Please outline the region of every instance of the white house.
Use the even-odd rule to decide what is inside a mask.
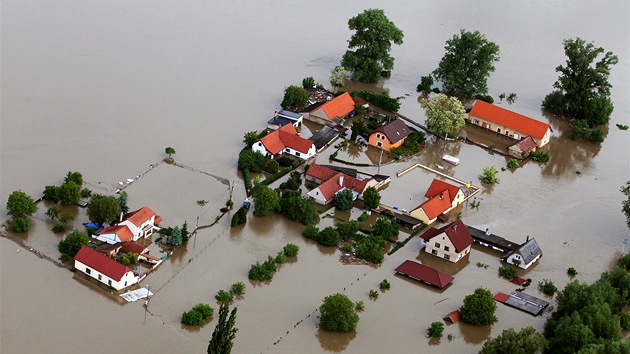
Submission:
[[[155,212],[145,205],[144,207],[136,211],[130,213],[125,216],[125,219],[118,224],[120,226],[125,225],[129,228],[133,235],[133,241],[152,235],[156,227],[154,226],[161,221],[161,217],[157,216]]]
[[[287,124],[278,129],[271,132],[267,135],[256,142],[252,146],[252,150],[260,153],[273,159],[275,155],[288,154],[303,159],[307,159],[313,156],[317,153],[317,148],[313,142],[300,136],[294,126],[290,124]]]
[[[138,282],[140,277],[131,270],[131,269],[104,255],[84,245],[74,258],[75,262],[75,269],[117,290],[121,290]]]
[[[93,235],[92,237],[100,241],[110,244],[122,243],[132,241],[134,236],[130,229],[127,225],[117,225],[115,226],[111,226],[104,229],[97,235]]]
[[[524,243],[516,250],[507,254],[503,260],[508,263],[515,265],[523,269],[527,269],[535,262],[542,257],[542,252],[539,246],[534,238],[529,239]]]

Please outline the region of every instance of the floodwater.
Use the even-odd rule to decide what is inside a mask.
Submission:
[[[60,184],[66,171],[80,171],[95,193],[113,193],[119,181],[143,175],[127,188],[131,209],[148,205],[164,218],[164,225],[211,224],[230,193],[225,181],[237,181],[233,199],[240,201],[246,196],[235,164],[244,131],[263,129],[282,98],[283,88],[311,75],[323,85],[347,48],[347,20],[368,7],[384,8],[387,15],[405,34],[405,43],[391,51],[396,60],[392,77],[375,85],[396,97],[403,96],[401,114],[423,122],[415,88],[421,77],[435,68],[443,53],[444,42],[462,28],[480,31],[501,47],[501,59],[489,81],[490,94],[517,92],[518,100],[507,108],[550,123],[554,131],[549,147],[550,163],[525,162],[519,170],[500,172],[501,184],[481,187],[479,210],[463,206],[463,222],[522,243],[528,235],[537,239],[545,254],[540,263],[521,275],[535,280],[551,279],[561,288],[569,279],[565,269],[575,266],[580,280],[592,282],[618,258],[629,232],[621,213],[619,188],[629,179],[629,133],[616,129],[614,123],[629,124],[628,35],[630,6],[626,1],[590,2],[586,1],[484,2],[471,6],[466,2],[247,2],[188,1],[25,2],[8,0],[1,4],[1,201],[18,188],[37,198],[46,184]],[[498,254],[477,248],[457,265],[444,264],[421,251],[417,237],[377,267],[340,264],[339,251],[314,244],[300,235],[303,227],[279,215],[253,219],[241,228],[229,229],[229,216],[201,232],[141,284],[156,292],[146,312],[141,303],[124,304],[80,276],[39,258],[6,238],[0,239],[0,353],[139,351],[154,352],[204,352],[217,319],[198,329],[180,325],[180,314],[199,302],[214,304],[215,292],[241,280],[247,284],[246,294],[239,301],[235,353],[358,352],[476,352],[489,336],[497,336],[504,328],[531,325],[540,330],[545,321],[499,305],[496,325],[478,328],[461,324],[447,326],[442,339],[426,339],[426,327],[462,304],[462,298],[479,286],[506,293],[515,287],[497,277]],[[554,68],[565,61],[561,40],[578,36],[620,56],[610,76],[615,111],[603,146],[569,140],[569,125],[541,111],[540,103],[557,77]],[[413,163],[444,167],[443,172],[476,184],[484,166],[505,166],[507,158],[464,143],[437,141],[410,161],[383,165],[378,172],[391,175]],[[338,291],[366,304],[355,334],[332,334],[317,330],[317,310],[323,298]],[[393,269],[408,258],[439,267],[455,276],[454,284],[441,291],[392,274]],[[383,201],[411,207],[422,197],[432,177],[420,169],[397,179],[383,193]],[[254,285],[246,280],[249,265],[274,255],[289,241],[300,245],[298,260],[282,265],[270,283]],[[32,247],[56,259],[58,240],[44,214],[47,205],[41,203],[31,231],[19,237]],[[166,145],[176,149],[175,161],[192,169],[165,164],[148,169],[163,159]],[[368,300],[368,293],[386,277],[393,286],[376,300]],[[449,166],[439,159],[446,153],[461,158],[460,166]],[[73,208],[77,226],[86,220],[82,209]],[[317,161],[326,164],[330,149],[318,155]],[[360,210],[334,215],[357,218]],[[328,217],[319,226],[333,225]],[[487,269],[475,266],[478,262],[490,265]],[[367,157],[351,151],[357,159]]]

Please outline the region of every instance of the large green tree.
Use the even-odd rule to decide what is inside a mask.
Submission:
[[[561,74],[553,86],[558,90],[548,95],[543,102],[543,106],[556,114],[569,114],[580,120],[585,120],[591,126],[607,123],[612,113],[613,107],[609,97],[612,86],[608,80],[610,73],[610,67],[618,63],[618,57],[611,52],[606,52],[600,47],[595,47],[594,43],[586,43],[582,38],[563,40],[565,54],[567,58],[565,66],[561,65],[554,69]],[[599,57],[599,61],[595,62]]]
[[[542,352],[547,346],[547,342],[544,336],[536,331],[533,327],[529,326],[517,332],[512,328],[504,330],[498,337],[486,340],[479,354],[502,354],[506,353],[523,354],[534,354]]]
[[[400,225],[399,225],[394,218],[390,220],[383,216],[379,216],[376,221],[371,230],[371,234],[375,236],[379,236],[387,240],[388,239],[398,236],[399,230]]]
[[[288,189],[283,191],[280,202],[281,211],[288,219],[298,221],[306,225],[312,224],[319,221],[319,217],[314,199],[309,198],[305,198],[297,191]]]
[[[390,56],[392,44],[401,45],[403,42],[403,31],[396,27],[396,25],[385,16],[384,10],[380,9],[367,9],[362,12],[348,21],[349,29],[356,32],[351,36],[349,43],[349,49],[343,56],[341,63],[342,66],[353,73],[355,77],[366,83],[374,83],[379,80],[383,71],[389,71],[393,69],[394,65],[394,58]]]
[[[74,203],[78,201],[81,197],[80,190],[81,192],[81,186],[77,184],[72,180],[68,180],[70,181],[64,183],[56,189],[56,197],[62,204],[69,205]]]
[[[253,193],[253,197],[255,206],[254,213],[255,216],[263,216],[280,210],[280,199],[278,194],[276,191],[265,185],[263,185],[256,188]]]
[[[233,308],[231,312],[229,310],[229,303],[224,301],[219,309],[219,319],[213,333],[207,349],[207,353],[212,354],[227,354],[231,353],[234,341],[238,328],[235,328],[235,324],[237,313],[237,307]]]
[[[117,200],[119,203],[121,210],[123,214],[127,214],[129,212],[128,201],[128,195],[126,191],[121,191],[123,192],[120,192],[117,198]]]
[[[119,218],[121,213],[120,203],[118,201],[114,196],[107,196],[99,194],[93,194],[87,207],[87,214],[90,220],[97,224],[101,225],[105,223],[111,223]]]
[[[363,201],[366,206],[370,208],[376,208],[378,207],[380,203],[381,197],[378,191],[375,187],[371,186],[367,188],[366,189],[363,194]]]
[[[461,29],[459,34],[454,35],[452,38],[446,41],[445,49],[445,53],[440,61],[437,69],[433,71],[433,76],[438,80],[442,82],[443,91],[454,95],[461,98],[473,98],[478,95],[485,95],[488,93],[487,80],[491,73],[495,71],[494,63],[499,60],[499,46],[489,40],[482,34],[478,31],[471,32]]]
[[[353,200],[353,194],[351,190],[346,188],[345,188],[335,194],[334,201],[333,201],[336,208],[342,211],[346,211],[352,208]]]
[[[16,190],[10,194],[6,204],[7,214],[12,216],[14,218],[20,218],[30,216],[38,210],[36,204],[31,196],[20,190]]]
[[[439,136],[443,136],[447,134],[456,134],[465,124],[465,109],[462,103],[455,97],[449,97],[443,94],[439,94],[430,98],[421,98],[420,103],[421,107],[424,108],[426,116],[427,117],[425,122],[429,130]]]
[[[326,297],[319,309],[320,313],[320,320],[319,327],[324,330],[331,331],[348,332],[355,331],[359,318],[358,314],[354,311],[355,304],[345,295],[337,293]]]
[[[621,192],[627,197],[627,199],[622,201],[622,211],[626,217],[627,224],[630,229],[630,181],[627,181],[625,186],[621,188]]]
[[[497,319],[495,313],[497,306],[492,294],[490,290],[480,287],[475,290],[473,294],[468,295],[464,298],[463,305],[460,309],[461,318],[465,322],[475,325],[486,325],[494,323]]]
[[[309,95],[307,91],[304,88],[292,85],[285,89],[284,96],[281,106],[284,110],[292,107],[300,108],[305,106],[308,101]]]
[[[64,240],[60,241],[58,247],[59,250],[62,255],[66,255],[71,258],[76,255],[83,245],[89,245],[89,239],[88,235],[78,230],[74,230],[66,236]]]
[[[64,183],[67,183],[71,181],[80,186],[82,186],[83,182],[83,177],[81,173],[80,172],[76,172],[69,171],[67,174],[64,179]]]

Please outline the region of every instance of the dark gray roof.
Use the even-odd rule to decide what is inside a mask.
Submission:
[[[289,118],[277,115],[266,123],[271,124],[279,126],[281,126],[280,127],[288,124],[292,124],[296,122],[296,120],[294,119]]]
[[[319,150],[326,146],[332,141],[339,135],[338,131],[328,126],[323,126],[320,130],[313,134],[308,140],[312,141],[316,146],[317,149]]]
[[[390,142],[394,143],[408,136],[413,131],[400,119],[395,119],[393,121],[379,125],[374,130],[374,132],[383,132]]]
[[[504,303],[508,305],[529,313],[536,316],[542,312],[549,304],[549,302],[521,292],[515,291],[508,298]]]
[[[316,102],[300,110],[300,112],[312,112],[314,111],[326,102]]]
[[[528,241],[521,245],[518,251],[521,255],[525,264],[528,264],[543,252],[541,250],[534,237],[532,239]]]
[[[282,116],[290,118],[292,118],[295,120],[296,120],[300,119],[303,115],[301,114],[286,110],[282,110],[276,114],[278,115],[276,116]]]
[[[344,167],[332,165],[320,165],[335,171],[340,172],[341,172],[346,175],[356,178],[357,176],[357,169]]]

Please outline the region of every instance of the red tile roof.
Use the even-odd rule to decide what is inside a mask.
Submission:
[[[276,130],[271,132],[260,140],[268,151],[272,154],[276,154],[283,150],[286,146],[303,153],[307,153],[313,144],[313,142],[299,136],[295,128],[292,124],[287,124]]]
[[[127,242],[121,247],[120,251],[126,253],[130,252],[134,253],[141,254],[145,251],[147,247],[139,245],[139,244],[132,242]]]
[[[315,163],[312,163],[309,167],[306,173],[307,176],[311,176],[315,178],[319,179],[323,181],[327,181],[328,180],[337,174],[338,172],[331,169]]]
[[[156,215],[156,213],[146,206],[145,206],[140,209],[129,214],[127,214],[126,219],[136,226],[141,226],[141,225],[152,217]]]
[[[529,152],[533,150],[538,146],[531,136],[527,136],[526,138],[521,140],[513,145],[514,146],[518,147],[522,152]]]
[[[346,92],[342,94],[323,104],[321,107],[325,112],[330,119],[338,117],[343,117],[350,113],[354,108],[355,103],[349,94]]]
[[[99,272],[116,281],[120,281],[124,275],[131,270],[131,269],[106,256],[105,256],[94,250],[84,245],[77,254],[74,259]]]
[[[510,280],[510,281],[515,284],[520,286],[521,285],[527,282],[526,281],[526,280],[522,278],[518,277],[516,277]]]
[[[427,215],[428,218],[431,219],[437,218],[438,216],[447,210],[452,207],[451,199],[450,194],[448,190],[444,190],[443,192],[427,200],[421,204],[415,209],[422,208]]]
[[[535,137],[541,140],[550,128],[548,124],[539,121],[528,117],[480,100],[477,100],[469,114],[488,120],[495,123]]]
[[[121,242],[125,242],[130,241],[133,239],[133,234],[127,225],[122,225],[118,226],[111,226],[104,229],[99,233],[99,235],[106,234],[115,234],[119,237]]]
[[[462,219],[458,219],[458,220],[439,229],[432,228],[423,233],[420,237],[428,241],[432,238],[443,233],[445,233],[455,248],[457,253],[461,252],[473,243],[474,241],[467,228],[461,220]]]
[[[336,193],[344,187],[350,189],[359,193],[363,193],[366,187],[367,183],[370,179],[361,180],[351,177],[340,172],[338,173],[318,187],[322,193],[325,200],[329,200],[333,198]]]
[[[497,301],[503,303],[511,296],[509,295],[504,293],[498,292],[499,293],[495,294],[493,298]]]
[[[456,310],[448,314],[444,317],[444,320],[448,320],[454,324],[460,321],[461,317],[459,310]]]
[[[427,266],[410,260],[407,260],[394,270],[399,273],[420,281],[426,282],[435,286],[442,288],[449,284],[454,278],[447,274]]]
[[[456,196],[460,189],[459,187],[437,179],[434,179],[431,184],[429,188],[425,194],[425,197],[430,198],[438,195],[446,190],[450,191],[448,195],[450,203],[452,204]]]

